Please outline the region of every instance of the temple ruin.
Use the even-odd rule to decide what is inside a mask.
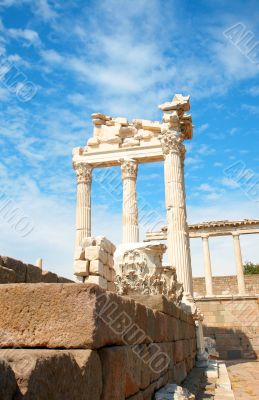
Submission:
[[[162,122],[137,119],[130,122],[125,118],[116,118],[101,114],[92,114],[93,134],[85,146],[73,149],[73,167],[77,177],[76,228],[73,268],[75,282],[43,270],[43,259],[38,259],[35,266],[7,257],[0,256],[0,400],[136,400],[195,399],[206,379],[215,400],[234,399],[225,364],[214,360],[216,358],[255,357],[259,354],[258,337],[258,285],[252,277],[244,277],[239,235],[259,233],[259,220],[219,221],[188,225],[184,177],[185,149],[184,141],[192,139],[192,117],[187,113],[190,109],[190,97],[176,94],[172,101],[158,106],[162,113]],[[120,165],[123,193],[122,216],[123,232],[121,243],[116,246],[100,232],[93,236],[91,225],[91,205],[92,173],[94,168],[108,168]],[[164,161],[164,181],[167,224],[158,231],[147,232],[145,240],[141,242],[139,236],[138,201],[136,184],[139,163]],[[213,278],[208,237],[233,235],[237,272],[237,277],[224,277],[216,282]],[[190,242],[192,238],[202,238],[205,270],[205,279],[192,277]],[[168,250],[168,266],[163,264],[163,255]]]

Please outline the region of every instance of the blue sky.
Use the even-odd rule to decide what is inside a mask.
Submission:
[[[1,254],[9,255],[33,263],[37,257],[43,257],[45,268],[67,276],[71,275],[74,239],[75,177],[71,165],[72,147],[84,145],[92,133],[90,113],[97,112],[131,118],[162,119],[157,105],[172,98],[175,93],[191,94],[191,111],[195,127],[193,140],[187,143],[186,182],[188,218],[191,223],[215,219],[231,219],[258,218],[259,199],[258,188],[259,176],[258,172],[259,72],[258,29],[259,5],[257,0],[238,1],[110,0],[95,1],[0,0],[0,67],[7,61],[23,75],[37,92],[29,101],[23,101],[0,75],[0,139],[2,156],[0,162],[1,192],[33,222],[33,232],[22,238],[4,218],[1,212]],[[95,234],[104,234],[118,244],[121,237],[121,192],[114,197],[100,182],[96,170],[93,185],[93,229]],[[163,164],[146,164],[139,167],[138,192],[140,197],[165,220],[163,173]],[[213,274],[234,273],[235,269],[231,238],[211,240]],[[258,236],[241,238],[244,260],[258,261]],[[193,275],[203,275],[201,243],[197,240],[192,243]],[[239,46],[233,33],[223,33],[237,25],[242,28]],[[245,177],[229,176],[236,165]],[[251,180],[245,178],[248,169]]]

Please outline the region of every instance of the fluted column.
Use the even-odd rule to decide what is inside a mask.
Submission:
[[[127,243],[138,242],[139,240],[138,212],[136,186],[136,182],[138,167],[137,161],[133,159],[123,159],[121,165],[123,185],[123,243]]]
[[[209,245],[209,239],[207,235],[203,235],[205,236],[202,236],[203,249],[203,253],[205,272],[205,277],[206,295],[208,296],[212,296],[213,294],[212,274],[211,261]]]
[[[165,191],[167,215],[167,232],[168,254],[170,265],[176,266],[178,281],[183,283],[184,291],[186,296],[193,295],[192,275],[188,228],[186,216],[185,189],[184,185],[183,158],[184,160],[185,147],[182,142],[181,132],[169,130],[163,132],[160,138],[165,160],[164,164],[165,186]]]
[[[73,166],[75,170],[77,178],[77,193],[76,216],[76,241],[75,246],[76,248],[80,245],[83,238],[91,236],[91,193],[92,171],[92,167],[85,163],[74,163]]]
[[[235,233],[232,234],[234,243],[234,248],[236,264],[237,275],[238,289],[239,294],[241,295],[245,294],[246,290],[245,285],[244,273],[243,266],[242,255],[241,251],[240,240],[239,234]]]

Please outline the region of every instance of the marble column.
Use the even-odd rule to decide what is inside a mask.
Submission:
[[[82,163],[75,163],[73,166],[75,170],[77,178],[77,193],[76,216],[76,238],[75,249],[80,245],[83,238],[91,236],[91,193],[92,171],[92,167],[88,164],[80,162]]]
[[[244,273],[243,266],[242,255],[241,251],[240,240],[239,234],[235,233],[232,234],[234,243],[234,248],[236,264],[237,275],[238,289],[239,294],[241,295],[245,294],[246,290],[245,285]]]
[[[209,296],[213,296],[213,292],[212,275],[211,261],[209,245],[209,237],[206,235],[204,235],[203,237],[202,235],[203,253],[204,262],[205,272],[205,277],[206,295]]]
[[[139,242],[138,210],[137,203],[136,183],[138,167],[137,161],[133,159],[124,159],[121,163],[122,176],[123,184],[123,243],[128,243]]]
[[[187,297],[193,295],[193,290],[191,264],[189,238],[186,211],[185,192],[183,167],[184,163],[183,160],[185,152],[185,148],[182,142],[181,135],[169,130],[162,133],[160,138],[164,155],[165,195],[167,214],[167,233],[168,255],[170,265],[176,267],[178,281],[183,283],[184,293]]]

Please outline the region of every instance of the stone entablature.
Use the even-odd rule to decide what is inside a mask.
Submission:
[[[193,224],[188,224],[189,232],[189,238],[195,238],[202,237],[203,235],[214,236],[218,236],[233,235],[233,233],[244,234],[254,234],[259,233],[259,220],[243,219],[245,220],[231,221],[227,220],[217,221],[211,221]],[[146,241],[157,240],[166,240],[167,231],[167,227],[162,227],[161,231],[155,232],[146,232]]]
[[[161,145],[161,140],[168,126],[174,129],[180,130],[181,140],[192,139],[192,119],[190,115],[184,114],[190,109],[189,100],[189,96],[183,96],[180,94],[176,94],[171,102],[165,103],[158,107],[164,112],[164,118],[162,124],[158,121],[152,121],[141,119],[137,119],[130,121],[126,118],[121,117],[115,118],[99,113],[92,114],[92,121],[94,126],[93,135],[88,141],[86,146],[74,148],[73,153],[73,159],[74,163],[78,163],[82,161],[94,167],[103,167],[119,165],[121,158],[133,158],[139,162],[162,161],[164,157],[163,151]]]

